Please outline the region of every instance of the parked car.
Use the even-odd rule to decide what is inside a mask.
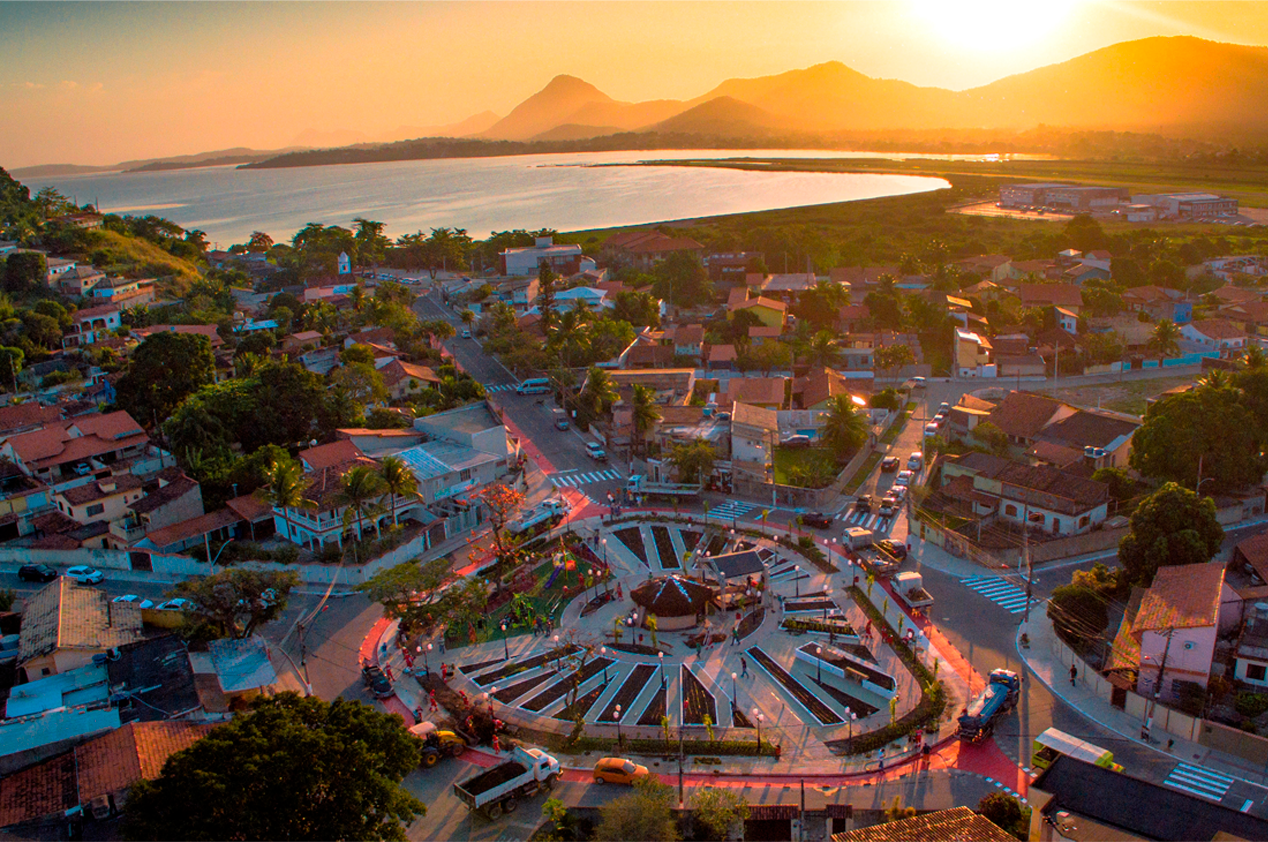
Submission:
[[[911,381],[913,388],[923,388],[926,384],[926,378],[923,376],[915,376],[911,378]]]
[[[891,473],[896,471],[899,469],[900,461],[898,457],[890,456],[882,459],[881,464],[881,468],[882,472]]]
[[[143,609],[153,608],[154,604],[152,600],[146,599],[134,594],[127,594],[115,598],[111,601],[114,603],[121,603],[134,604]]]
[[[156,606],[156,610],[175,611],[193,611],[196,605],[190,600],[183,598],[176,598],[162,603]]]
[[[649,769],[626,758],[606,757],[599,760],[594,767],[594,780],[595,784],[613,783],[632,784],[649,774]]]
[[[362,669],[363,684],[378,698],[388,698],[394,693],[391,682],[386,675],[377,665],[367,664]]]
[[[819,512],[812,512],[801,515],[801,519],[804,524],[811,527],[819,529],[826,529],[832,526],[833,520],[830,516]]]
[[[878,513],[882,517],[887,518],[894,517],[898,512],[900,505],[899,501],[895,497],[887,496],[882,501]]]
[[[83,565],[78,565],[70,568],[66,571],[66,575],[74,579],[81,584],[96,584],[101,582],[104,578],[104,574],[98,569]]]
[[[905,543],[892,539],[887,538],[876,542],[876,546],[893,556],[901,560],[907,558],[907,549]]]
[[[949,414],[952,408],[951,404],[947,402],[942,402],[939,407],[938,414],[943,415]]]
[[[873,499],[870,495],[862,495],[855,503],[855,509],[864,512],[870,512],[872,507]]]
[[[904,485],[892,485],[888,491],[886,496],[892,497],[900,501],[906,498],[908,487]]]
[[[783,447],[791,449],[802,449],[809,448],[812,442],[810,437],[805,435],[794,435],[784,439],[781,443]]]
[[[914,472],[910,470],[903,470],[898,473],[894,481],[894,485],[903,486],[910,485],[914,478]]]
[[[588,456],[596,461],[602,462],[606,462],[608,458],[606,453],[602,446],[595,442],[586,442],[586,451]]]
[[[55,580],[59,576],[55,568],[45,564],[30,564],[21,566],[19,570],[19,579],[23,581],[48,582]]]
[[[472,332],[468,329],[463,329],[461,332],[461,339],[472,339]]]
[[[939,422],[931,421],[924,427],[924,437],[927,438],[938,435],[940,428]]]
[[[915,451],[910,454],[907,461],[907,468],[914,471],[919,471],[923,466],[923,456],[921,452]]]

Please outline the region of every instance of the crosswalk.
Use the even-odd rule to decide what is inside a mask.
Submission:
[[[709,509],[708,513],[709,517],[725,519],[736,519],[744,517],[750,512],[754,510],[754,506],[735,500],[729,500],[723,504]]]
[[[877,513],[868,513],[853,509],[849,509],[835,516],[835,520],[842,522],[847,526],[857,526],[869,529],[874,532],[888,530],[893,524],[895,517],[883,517]]]
[[[516,384],[500,384],[496,385],[486,385],[485,388],[486,393],[494,393],[511,390],[515,388]]]
[[[610,481],[620,479],[620,473],[614,469],[580,473],[560,473],[549,475],[548,478],[556,488],[572,488],[599,482]]]
[[[997,604],[1012,614],[1020,614],[1026,610],[1027,600],[1026,592],[1020,587],[1000,577],[970,577],[961,580],[961,583]]]
[[[1232,777],[1202,767],[1180,762],[1168,775],[1164,781],[1164,785],[1216,801],[1221,801],[1236,779]]]

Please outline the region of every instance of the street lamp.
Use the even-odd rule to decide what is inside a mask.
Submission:
[[[603,560],[605,568],[608,566],[607,551],[607,544],[608,542],[606,538],[601,538],[600,543],[603,549]]]
[[[821,684],[822,672],[822,647],[816,644],[815,650],[817,665],[817,682]]]
[[[800,567],[795,565],[794,568],[794,581],[796,589],[795,594],[797,599],[799,596],[799,589]]]
[[[501,629],[504,635],[504,659],[509,661],[509,648],[508,637],[509,627],[506,619],[503,619],[500,624]]]
[[[429,676],[430,672],[428,654],[433,650],[433,646],[431,643],[427,643],[423,652],[424,656],[426,674]]]
[[[623,742],[621,731],[621,717],[622,707],[619,703],[614,706],[617,729],[618,731],[618,746],[621,746]]]
[[[555,634],[552,639],[554,644],[556,659],[557,672],[561,667],[561,660],[562,654],[559,648],[559,635]]]
[[[662,688],[663,690],[667,687],[664,665],[664,652],[659,650],[658,655],[662,681]]]
[[[857,715],[847,706],[845,709],[846,718],[849,725],[849,739],[852,739],[852,734],[853,722],[857,719]]]
[[[601,657],[605,658],[605,662],[603,667],[604,675],[604,681],[605,687],[608,682],[608,675],[606,669],[606,657],[607,650],[605,646],[601,646],[599,650]]]
[[[732,671],[731,676],[733,683],[733,710],[737,705],[737,673]]]
[[[765,720],[763,715],[756,707],[752,707],[751,713],[754,718],[757,730],[757,739],[759,756],[760,756],[761,746],[761,733],[760,735],[761,723]]]
[[[494,714],[494,695],[498,689],[495,685],[490,687],[489,692],[485,694],[488,702],[490,717],[492,718]]]
[[[825,601],[829,603],[831,602],[832,591],[832,587],[825,587]],[[826,616],[828,608],[826,603],[823,608],[823,621],[826,625]]]

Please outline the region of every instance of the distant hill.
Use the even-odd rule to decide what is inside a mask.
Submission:
[[[671,133],[683,133],[716,136],[747,136],[752,137],[770,134],[777,124],[775,118],[768,112],[758,107],[727,96],[719,96],[702,103],[651,127],[652,131]]]
[[[570,116],[587,105],[616,102],[589,83],[572,76],[560,75],[552,79],[547,86],[518,105],[505,117],[479,135],[483,138],[501,140],[526,140],[566,123],[574,122]]]

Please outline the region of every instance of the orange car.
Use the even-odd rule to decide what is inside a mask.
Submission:
[[[614,757],[608,757],[600,759],[594,768],[594,780],[596,784],[603,784],[608,782],[630,784],[649,774],[647,767],[636,764],[627,759]]]

